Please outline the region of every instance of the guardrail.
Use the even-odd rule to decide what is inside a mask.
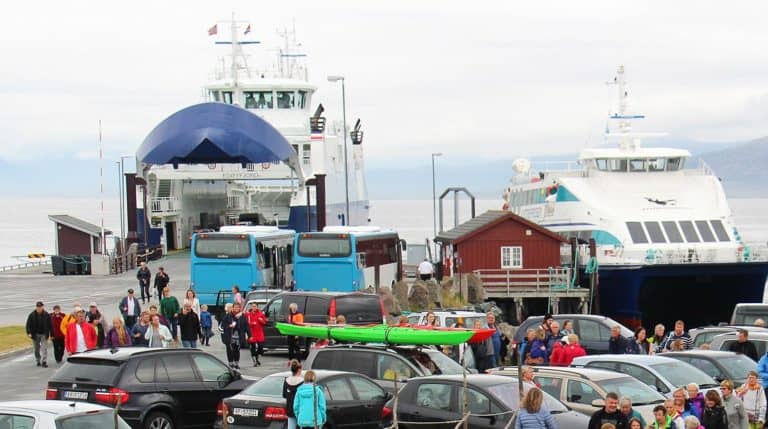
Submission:
[[[34,261],[22,262],[15,264],[4,266],[0,266],[0,272],[12,271],[21,269],[34,267],[46,265],[50,265],[51,263],[50,258],[45,258],[39,261]]]
[[[516,269],[512,270],[490,269],[475,270],[473,272],[481,281],[487,293],[497,296],[502,295],[510,295],[514,292],[523,292],[527,291],[544,292],[548,292],[551,290],[565,290],[570,289],[571,268],[552,268],[550,269]]]
[[[175,197],[159,197],[153,198],[150,202],[152,213],[175,213],[181,210],[179,198]]]

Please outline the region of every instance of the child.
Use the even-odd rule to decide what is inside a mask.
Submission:
[[[201,344],[204,344],[206,346],[210,346],[209,341],[213,335],[212,330],[212,317],[208,310],[208,305],[202,305],[201,307],[200,322],[203,334],[203,336],[201,339]]]

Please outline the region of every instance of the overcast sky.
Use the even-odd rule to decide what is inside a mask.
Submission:
[[[363,118],[366,156],[372,164],[401,159],[429,163],[429,153],[439,151],[455,161],[469,157],[503,158],[576,151],[588,144],[600,144],[606,115],[615,103],[614,90],[605,86],[619,64],[626,65],[634,109],[648,115],[642,130],[667,132],[674,137],[707,141],[741,141],[768,135],[768,4],[764,1],[715,2],[695,1],[518,2],[389,0],[383,1],[155,1],[105,2],[61,1],[13,2],[4,6],[0,37],[0,130],[0,160],[11,162],[93,157],[96,149],[97,121],[102,119],[107,157],[132,154],[157,122],[185,106],[201,101],[201,88],[226,48],[215,47],[206,29],[235,12],[238,18],[251,21],[254,37],[265,43],[253,52],[264,51],[277,41],[276,28],[296,24],[298,36],[310,57],[310,78],[320,89],[313,103],[322,102],[329,117],[340,114],[340,87],[325,81],[328,73],[346,76],[349,119]]]

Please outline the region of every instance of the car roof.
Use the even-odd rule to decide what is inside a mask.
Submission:
[[[665,352],[664,355],[667,356],[688,356],[709,357],[714,359],[728,357],[738,355],[734,352],[729,351],[709,350],[701,350],[697,349],[693,350],[670,352]]]
[[[112,410],[109,408],[101,405],[83,402],[52,400],[29,400],[25,401],[8,401],[0,402],[0,410],[11,410],[53,414],[58,415],[84,412],[102,410]]]
[[[334,370],[323,370],[321,369],[317,370],[313,369],[314,372],[318,379],[318,380],[329,377],[342,374],[348,374],[361,375],[360,373],[354,372]],[[283,371],[276,373],[269,374],[261,378],[274,377],[287,377],[292,375],[291,371]]]
[[[282,297],[299,296],[328,297],[351,296],[363,296],[378,297],[378,295],[370,293],[359,292],[329,292],[307,291],[284,291],[278,295]]]
[[[584,379],[598,381],[608,379],[613,379],[621,377],[631,377],[623,373],[602,369],[585,368],[563,367],[532,367],[534,371],[534,374],[558,374],[574,376]],[[501,367],[496,369],[503,372],[506,371],[517,373],[518,368],[513,366],[514,367]]]
[[[631,362],[636,364],[647,365],[656,363],[673,362],[677,361],[673,359],[657,355],[652,356],[648,355],[622,354],[621,355],[601,354],[602,355],[597,355],[578,357],[574,359],[574,363],[581,362],[604,361],[616,361]]]
[[[750,331],[748,338],[750,340],[756,339],[763,340],[768,340],[768,331],[764,332],[758,331]],[[724,338],[735,337],[738,335],[738,331],[732,331],[730,332],[725,332],[714,337],[713,339],[720,337]]]
[[[69,358],[68,360],[74,359],[76,361],[79,359],[101,359],[121,362],[129,360],[135,356],[144,355],[171,354],[182,354],[207,353],[201,350],[184,348],[173,349],[149,348],[140,346],[132,347],[124,347],[108,349],[99,349],[83,352]]]
[[[426,353],[433,352],[437,352],[437,350],[429,347],[410,345],[400,345],[396,346],[383,344],[374,344],[368,343],[364,344],[360,343],[352,343],[348,344],[340,344],[330,345],[316,350],[321,353],[324,350],[346,350],[353,349],[360,350],[383,351],[393,353],[400,351],[418,350]]]
[[[692,328],[689,332],[723,331],[726,332],[732,331],[736,331],[742,329],[746,330],[750,332],[764,332],[768,333],[768,328],[751,325],[725,325],[721,326],[706,326],[702,327]]]
[[[490,374],[467,374],[466,376],[467,382],[477,386],[490,386],[500,384],[511,383],[510,377]],[[409,381],[419,380],[423,382],[432,380],[439,381],[450,381],[464,383],[464,376],[460,375],[428,375],[430,376],[415,377],[410,379]]]
[[[554,319],[580,319],[603,320],[613,320],[608,317],[603,315],[595,315],[583,314],[577,313],[579,314],[558,314],[552,315]],[[523,323],[530,321],[542,321],[544,318],[544,316],[529,316]]]

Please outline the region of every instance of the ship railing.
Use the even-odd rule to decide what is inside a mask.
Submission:
[[[238,195],[229,195],[227,199],[228,200],[227,207],[228,210],[242,210],[244,207],[244,199],[242,196]]]
[[[538,269],[486,269],[474,270],[473,272],[481,281],[486,291],[489,295],[497,297],[504,296],[512,296],[516,293],[527,292],[548,293],[553,290],[567,290],[572,289],[571,284],[572,270],[566,267]]]
[[[177,213],[181,211],[181,206],[180,201],[178,197],[157,197],[151,199],[150,203],[152,212],[155,214],[170,214]]]
[[[625,265],[630,264],[653,265],[678,265],[716,263],[737,263],[764,262],[768,261],[768,246],[762,243],[745,243],[737,247],[719,248],[691,247],[682,247],[669,249],[653,248],[634,251],[621,248],[617,249],[612,246],[597,246],[598,261],[602,265]]]

